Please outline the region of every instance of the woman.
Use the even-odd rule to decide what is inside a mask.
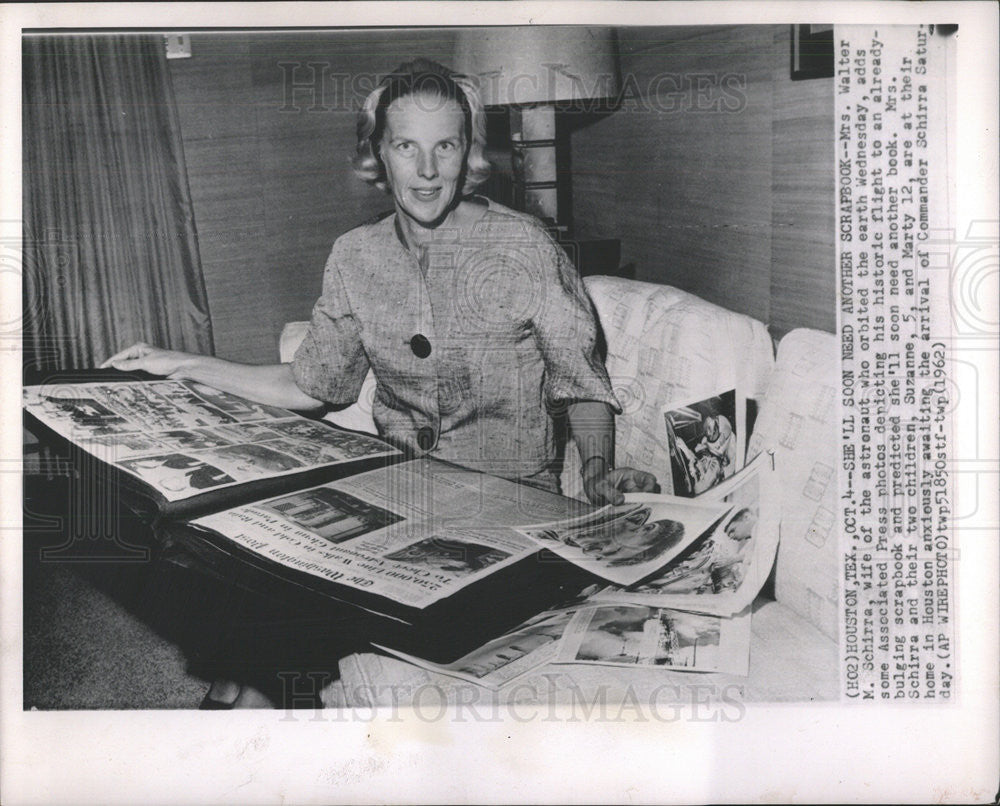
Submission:
[[[373,415],[381,436],[402,448],[555,491],[559,489],[551,412],[564,408],[581,456],[584,490],[594,504],[623,501],[622,491],[655,489],[653,476],[628,468],[613,469],[613,411],[620,411],[596,349],[596,324],[581,282],[565,255],[536,220],[470,194],[487,176],[484,111],[473,84],[438,64],[421,59],[404,65],[381,81],[360,109],[354,169],[361,178],[392,194],[395,213],[353,229],[336,241],[325,269],[322,295],[314,309],[309,331],[291,364],[252,366],[135,344],[110,358],[104,366],[190,379],[264,403],[303,411],[355,402],[369,367],[377,381]]]

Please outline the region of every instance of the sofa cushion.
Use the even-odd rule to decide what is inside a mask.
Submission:
[[[692,294],[665,285],[595,275],[584,281],[597,313],[607,345],[607,370],[624,413],[616,419],[616,463],[651,472],[660,479],[664,492],[669,492],[669,452],[660,408],[667,405],[691,403],[737,387],[760,402],[767,387],[773,364],[773,349],[770,337],[763,323],[708,302]],[[580,497],[579,458],[574,447],[567,447],[562,481],[565,494]]]
[[[774,372],[757,421],[749,450],[750,456],[762,450],[773,450],[782,494],[780,540],[775,575],[775,599],[790,607],[835,641],[838,633],[838,548],[837,485],[839,409],[838,345],[836,335],[802,328],[788,333],[779,344]]]

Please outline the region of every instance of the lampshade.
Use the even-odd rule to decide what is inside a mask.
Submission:
[[[613,29],[579,26],[518,26],[463,29],[458,34],[453,67],[459,72],[478,78],[484,105],[512,105],[559,102],[612,97],[618,92],[618,73]]]

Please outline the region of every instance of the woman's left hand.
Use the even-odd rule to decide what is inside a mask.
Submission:
[[[589,463],[593,469],[583,477],[584,492],[593,505],[620,504],[624,502],[624,492],[659,492],[659,486],[656,478],[652,474],[629,467],[625,467],[609,470],[603,461],[599,460]]]

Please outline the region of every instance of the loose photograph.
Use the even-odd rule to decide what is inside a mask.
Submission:
[[[560,652],[561,662],[726,672],[737,674],[746,674],[749,649],[749,614],[744,614],[732,619],[661,608],[630,605],[605,605],[581,610],[573,619]]]
[[[517,527],[519,531],[564,558],[603,578],[621,585],[631,585],[662,568],[706,532],[728,511],[725,504],[694,502],[669,496],[644,493],[629,493],[625,504],[604,508],[593,514],[554,523]]]
[[[669,449],[671,478],[673,482],[673,493],[678,496],[693,497],[705,492],[731,476],[739,469],[740,440],[744,437],[737,433],[736,392],[731,391],[684,406],[667,408],[662,412]]]

